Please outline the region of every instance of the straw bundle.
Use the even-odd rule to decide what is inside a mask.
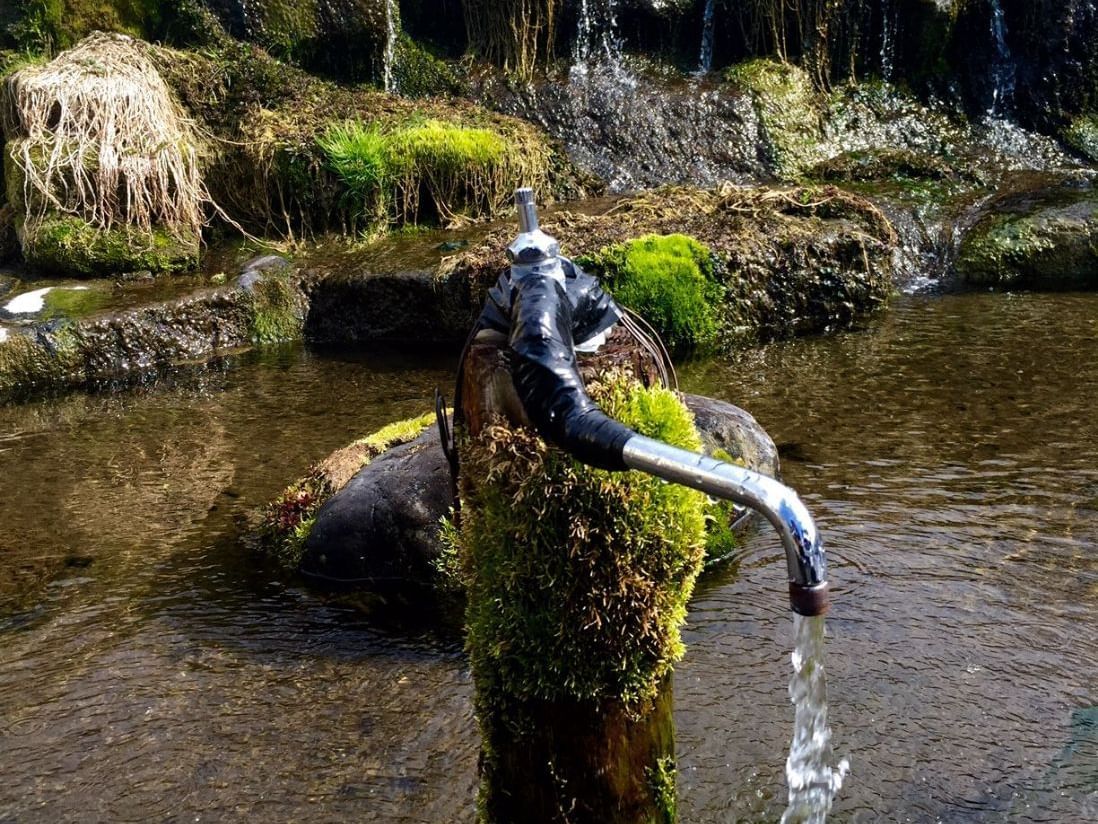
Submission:
[[[150,233],[154,226],[181,240],[199,238],[209,197],[199,170],[194,131],[159,74],[135,41],[126,36],[96,32],[46,65],[26,68],[8,77],[4,87],[3,126],[9,138],[11,157],[22,177],[22,198],[25,211],[24,234],[30,237],[50,212],[79,217],[99,231],[118,227]]]

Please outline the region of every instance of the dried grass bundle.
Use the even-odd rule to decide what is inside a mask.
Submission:
[[[149,59],[129,36],[96,32],[46,65],[25,68],[6,79],[3,125],[10,140],[12,156],[24,178],[23,193],[26,210],[25,231],[30,235],[51,211],[74,215],[103,230],[122,225],[148,232],[154,225],[181,239],[198,237],[205,219],[204,206],[213,204],[200,175],[194,130]]]

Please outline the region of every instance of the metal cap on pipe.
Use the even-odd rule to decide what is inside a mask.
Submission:
[[[524,187],[515,190],[514,199],[517,208],[521,234],[535,232],[539,227],[535,206],[534,192],[532,188]]]

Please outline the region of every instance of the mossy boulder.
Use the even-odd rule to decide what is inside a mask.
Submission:
[[[751,342],[841,328],[883,304],[892,291],[891,279],[896,235],[886,217],[866,199],[832,186],[806,187],[725,187],[715,190],[702,190],[685,187],[651,192],[618,201],[611,214],[593,215],[559,212],[542,220],[543,229],[560,240],[565,254],[577,257],[650,235],[684,234],[707,247],[714,259],[713,276],[723,291],[716,309],[720,324],[714,346],[727,351]],[[501,266],[500,252],[510,241],[514,229],[493,230],[484,241],[443,260],[438,273],[441,285],[462,284],[467,290],[475,307],[498,277]]]
[[[448,468],[440,446],[424,468],[416,462],[410,475],[403,463],[404,453],[419,454],[432,442],[425,430],[435,422],[434,413],[426,413],[417,417],[395,422],[342,448],[309,469],[305,476],[292,484],[263,511],[256,533],[256,547],[288,570],[296,571],[302,562],[308,539],[319,516],[323,514],[320,539],[312,539],[307,571],[334,581],[370,577],[369,561],[361,552],[375,547],[390,558],[406,558],[405,569],[417,568],[421,547],[407,547],[385,540],[375,541],[371,529],[376,520],[389,525],[394,516],[378,515],[374,508],[382,501],[388,514],[403,495],[409,511],[419,511],[431,505],[421,498],[437,499],[437,490],[428,485],[439,457]],[[374,471],[362,477],[360,472],[383,454],[380,473],[385,477],[395,466],[402,479],[412,485],[406,489],[402,485],[379,492]],[[434,529],[435,550],[441,518],[449,508],[449,501],[437,501],[427,520]],[[330,500],[354,481],[347,495],[328,505]],[[389,450],[407,443],[410,449],[390,454]],[[365,496],[365,505],[356,505]]]
[[[1032,191],[1008,192],[993,199],[985,208],[985,215],[964,235],[955,267],[965,283],[1010,288],[1043,289],[1092,289],[1098,287],[1098,192],[1091,180],[1070,180]]]
[[[816,90],[807,72],[794,64],[761,58],[731,67],[725,74],[726,81],[749,93],[752,97],[762,129],[763,148],[776,175],[786,179],[795,178],[820,159],[818,146],[821,142],[824,99]]]
[[[194,235],[177,236],[162,229],[155,229],[150,233],[128,226],[100,230],[79,217],[55,215],[42,220],[31,230],[24,226],[21,235],[23,256],[28,265],[38,270],[61,276],[92,277],[113,275],[141,271],[163,273],[190,270],[197,265],[201,239]]]

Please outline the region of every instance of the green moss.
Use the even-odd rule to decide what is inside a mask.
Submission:
[[[258,548],[288,570],[297,570],[305,544],[321,506],[358,472],[384,451],[414,439],[435,422],[434,412],[392,423],[338,451],[324,461],[313,466],[304,477],[290,486],[262,512],[256,538]]]
[[[602,249],[597,255],[580,259],[581,264],[600,275],[617,300],[640,314],[653,324],[675,352],[709,347],[715,342],[719,326],[719,309],[723,295],[723,287],[714,280],[713,258],[708,248],[692,238],[681,234],[649,235],[612,247]]]
[[[635,706],[654,697],[659,684],[683,653],[680,630],[703,554],[705,496],[636,472],[608,472],[587,467],[541,441],[530,430],[498,424],[463,443],[461,553],[468,594],[468,643],[481,702],[492,702],[504,695],[522,700],[613,699]],[[592,396],[611,415],[644,434],[691,450],[701,448],[691,415],[675,394],[665,389],[647,389],[618,375],[588,386]]]
[[[1098,162],[1098,115],[1089,114],[1075,118],[1065,132],[1064,139],[1067,144],[1092,162]]]
[[[676,777],[677,771],[674,756],[664,756],[657,760],[655,767],[647,769],[647,777],[657,801],[661,815],[660,824],[673,824],[677,819],[676,786]]]
[[[251,293],[251,340],[259,345],[300,339],[303,331],[305,308],[303,297],[296,283],[288,277],[276,275],[267,275],[255,284]]]
[[[108,305],[110,297],[109,293],[97,288],[82,290],[60,287],[53,289],[43,297],[44,307],[42,315],[42,319],[65,318],[71,318],[75,319],[89,315]]]
[[[98,276],[145,270],[157,273],[179,271],[192,268],[198,263],[199,238],[180,239],[160,229],[148,234],[129,227],[101,230],[76,217],[52,216],[45,219],[31,231],[24,231],[22,240],[24,257],[30,265],[47,271],[78,276]]]
[[[795,65],[768,59],[757,59],[729,68],[725,74],[725,80],[751,94],[763,133],[770,162],[778,176],[789,179],[795,178],[820,159],[819,145],[822,139],[822,128],[821,124],[823,101],[815,89],[807,72]]]
[[[432,96],[460,94],[463,90],[463,85],[456,74],[446,62],[436,57],[406,34],[402,33],[398,40],[393,71],[396,88],[403,97],[420,98]]]

